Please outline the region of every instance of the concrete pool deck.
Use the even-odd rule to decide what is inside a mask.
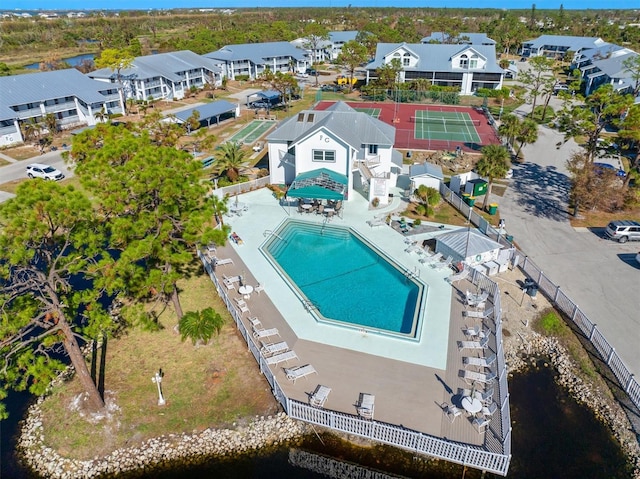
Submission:
[[[466,282],[453,287],[444,280],[450,272],[438,272],[420,263],[417,253],[407,253],[403,235],[386,225],[371,227],[365,221],[403,208],[403,200],[396,196],[389,207],[370,211],[364,197],[352,198],[344,207],[344,217],[332,220],[332,224],[350,226],[408,270],[419,272],[419,279],[428,285],[427,314],[420,343],[372,335],[316,323],[299,299],[259,249],[280,223],[290,217],[321,223],[323,218],[314,214],[299,214],[294,206],[281,206],[268,189],[261,189],[239,196],[238,200],[248,208],[241,216],[224,217],[244,242],[240,246],[232,243],[217,250],[217,258],[231,258],[235,263],[217,267],[215,273],[220,278],[224,275],[244,275],[247,284],[265,286],[262,294],[253,293],[247,301],[251,313],[243,316],[249,330],[248,317],[257,315],[264,328],[277,328],[280,336],[268,338],[264,342],[286,341],[298,359],[270,367],[287,396],[306,403],[319,383],[332,389],[324,408],[356,415],[356,405],[360,392],[376,395],[375,420],[398,425],[428,434],[474,445],[483,445],[484,435],[476,431],[468,418],[460,417],[452,423],[443,413],[441,403],[450,403],[460,387],[471,387],[460,379],[462,356],[472,355],[470,351],[463,353],[458,350],[456,341],[465,339],[461,329],[466,325],[462,314],[464,290],[476,288]],[[292,383],[286,379],[282,367],[294,367],[310,363],[318,373]],[[445,229],[410,237],[415,240],[428,239],[450,230]],[[238,297],[237,290],[231,290],[229,296]]]

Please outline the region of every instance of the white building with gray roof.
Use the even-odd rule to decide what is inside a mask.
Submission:
[[[542,35],[537,38],[523,42],[521,48],[521,56],[528,57],[542,56],[561,59],[569,52],[579,53],[585,50],[596,48],[605,44],[604,40],[598,37],[586,37],[555,35]]]
[[[223,70],[220,63],[187,50],[144,56],[135,58],[130,68],[122,69],[118,79],[118,73],[110,68],[99,69],[88,74],[90,78],[104,82],[117,83],[121,81],[126,98],[133,98],[137,100],[162,99],[180,99],[185,97],[192,88],[202,89],[207,83],[216,86],[221,86]]]
[[[22,143],[24,139],[20,127],[27,122],[41,123],[47,114],[54,114],[59,128],[68,128],[80,125],[95,125],[98,121],[95,115],[101,113],[122,113],[123,107],[118,86],[95,81],[75,69],[64,69],[55,71],[0,77],[0,146]]]
[[[355,110],[343,102],[337,102],[325,110],[304,110],[281,122],[275,130],[267,136],[271,179],[271,183],[290,185],[298,174],[324,168],[346,176],[348,180],[347,198],[352,197],[354,190],[359,190],[371,200],[376,197],[381,204],[388,204],[390,187],[395,185],[402,168],[402,155],[393,148],[395,137],[395,128],[369,115]]]
[[[494,45],[496,44],[495,40],[491,39],[484,33],[479,33],[463,32],[453,36],[445,32],[432,32],[430,35],[421,39],[421,43],[463,44],[476,45]]]
[[[614,44],[607,43],[600,47],[584,51],[576,55],[572,66],[579,69],[582,77],[585,83],[585,94],[589,95],[599,87],[605,84],[611,84],[615,90],[621,93],[632,93],[636,87],[636,81],[632,77],[632,73],[622,64],[628,59],[637,57],[638,53],[628,48],[619,46]]]
[[[305,51],[292,45],[291,43],[283,41],[251,44],[245,44],[227,45],[216,51],[204,54],[203,57],[212,60],[222,68],[222,74],[231,80],[235,80],[238,75],[246,75],[251,79],[258,78],[267,68],[274,72],[304,72],[310,62]]]
[[[427,80],[434,85],[459,87],[461,95],[471,95],[479,88],[497,89],[502,88],[504,71],[497,63],[494,45],[427,44],[387,43],[378,43],[374,61],[367,65],[367,83],[377,75],[376,70],[395,59],[399,60],[402,68],[399,80],[405,82],[422,79]]]

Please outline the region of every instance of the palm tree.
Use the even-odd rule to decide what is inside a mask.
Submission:
[[[38,138],[40,134],[41,126],[34,117],[28,120],[20,123],[20,127],[23,138],[25,142],[36,139]]]
[[[55,136],[58,131],[58,127],[57,120],[56,116],[52,113],[47,113],[44,117],[43,119],[44,125],[49,132],[50,136]]]
[[[429,217],[432,211],[433,211],[433,207],[437,205],[440,200],[440,194],[438,190],[432,187],[428,187],[425,185],[421,185],[415,190],[414,194],[422,201],[416,208],[417,213],[423,216]]]
[[[498,129],[499,134],[509,143],[510,143],[512,146],[516,135],[519,130],[520,124],[520,120],[515,114],[509,114],[505,115],[501,118],[501,123]]]
[[[534,120],[527,118],[520,125],[520,127],[515,139],[520,142],[518,149],[516,153],[516,157],[519,155],[523,147],[527,144],[531,144],[538,140],[538,124]]]
[[[224,226],[223,215],[228,212],[228,201],[229,197],[227,196],[221,198],[215,194],[209,196],[214,210],[214,217],[216,220],[216,222],[222,226]]]
[[[100,111],[95,113],[95,117],[97,121],[103,122],[107,122],[109,118],[109,116],[104,107],[105,106],[103,106]]]
[[[217,162],[216,167],[219,174],[224,172],[227,177],[231,182],[235,182],[239,177],[239,171],[242,167],[246,154],[244,150],[242,150],[240,144],[236,142],[227,142],[222,144],[221,148],[224,155]]]
[[[494,179],[499,178],[503,178],[507,173],[510,167],[509,152],[503,147],[499,145],[487,145],[481,149],[482,156],[476,165],[475,169],[479,175],[488,178],[488,186],[483,205],[483,209],[487,209]]]
[[[224,320],[222,316],[209,307],[201,311],[191,311],[186,313],[181,319],[178,326],[182,341],[190,337],[194,345],[199,341],[208,343],[211,338],[214,334],[219,334],[224,324]]]

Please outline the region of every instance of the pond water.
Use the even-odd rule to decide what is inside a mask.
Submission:
[[[83,54],[61,59],[64,62],[68,63],[72,67],[79,65],[85,60],[93,60],[96,55],[94,54]],[[25,66],[24,68],[29,69],[35,69],[35,70],[39,69],[40,62],[36,62]]]
[[[630,478],[630,470],[621,451],[605,427],[598,422],[587,408],[578,404],[554,383],[554,371],[549,368],[541,367],[511,378],[509,385],[513,425],[513,457],[508,479],[558,478],[567,479]],[[293,478],[354,477],[370,477],[366,470],[382,471],[390,477],[419,478],[457,478],[478,479],[482,472],[442,461],[418,460],[410,453],[386,446],[357,447],[339,440],[334,435],[309,436],[294,447],[280,447],[244,456],[208,462],[198,466],[177,465],[169,470],[131,474],[119,477],[169,479],[189,477],[260,478],[280,477]],[[9,429],[4,422],[0,428],[3,454],[1,463],[0,478],[24,479],[32,477],[3,453],[14,448]],[[24,403],[24,397],[12,396],[13,425],[22,411],[19,406]],[[486,474],[485,478],[500,477]]]

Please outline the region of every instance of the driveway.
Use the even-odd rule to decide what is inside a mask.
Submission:
[[[525,163],[514,166],[514,176],[501,202],[501,217],[505,219],[507,231],[519,246],[548,277],[564,291],[597,326],[633,373],[640,374],[640,356],[637,351],[640,340],[640,267],[633,258],[640,249],[640,243],[619,244],[602,238],[603,227],[592,230],[584,228],[575,229],[571,227],[567,210],[569,180],[566,169],[566,162],[572,151],[578,151],[578,145],[570,141],[557,148],[556,144],[563,141],[563,135],[542,125],[538,141],[524,148]],[[530,106],[524,104],[522,114]]]

